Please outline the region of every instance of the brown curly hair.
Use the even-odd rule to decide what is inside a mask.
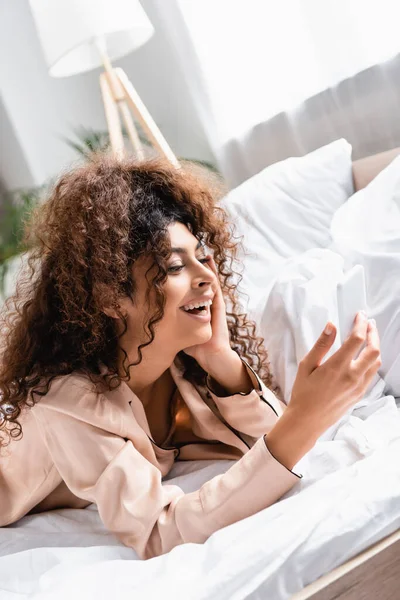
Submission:
[[[163,286],[167,276],[166,261],[171,252],[166,229],[173,222],[181,222],[213,252],[227,306],[227,317],[232,347],[244,357],[271,389],[278,390],[273,384],[263,340],[255,335],[255,326],[239,309],[232,265],[236,258],[238,245],[225,212],[218,204],[217,188],[202,177],[186,162],[178,170],[165,161],[156,159],[140,162],[130,159],[116,159],[105,155],[95,157],[88,163],[62,175],[48,199],[34,213],[25,233],[24,243],[30,248],[26,269],[19,274],[15,295],[8,299],[1,314],[2,348],[0,366],[0,446],[11,438],[21,438],[22,428],[19,418],[23,409],[32,406],[49,391],[50,384],[55,377],[77,372],[87,375],[92,382],[113,390],[130,377],[125,352],[123,378],[118,373],[118,339],[127,330],[127,321],[117,306],[120,296],[135,297],[135,283],[132,276],[132,265],[141,255],[150,255],[159,269],[150,285],[155,289],[157,309],[146,325],[148,341],[140,346],[137,364],[142,360],[141,348],[153,342],[155,324],[162,319],[165,301]],[[186,379],[198,383],[204,383],[205,373],[193,358],[180,351],[178,356],[183,365]],[[114,308],[124,325],[124,331],[118,336],[114,319],[105,314],[104,307]],[[101,365],[105,365],[108,372],[101,371]]]

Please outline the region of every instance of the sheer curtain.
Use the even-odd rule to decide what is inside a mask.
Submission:
[[[303,153],[312,149],[313,143],[302,139],[302,127],[318,123],[319,131],[314,132],[315,143],[321,144],[321,126],[326,131],[322,144],[347,133],[347,139],[354,129],[354,123],[349,118],[348,97],[343,107],[342,128],[339,124],[341,115],[339,83],[388,60],[400,51],[398,29],[400,2],[394,0],[175,0],[176,12],[170,19],[170,30],[210,142],[229,181],[233,186],[257,169],[286,155]],[[372,91],[387,87],[375,111],[385,111],[385,98],[397,105],[398,71],[390,65],[389,71],[375,74],[357,84],[371,89],[351,89],[356,102],[360,94],[367,103]],[[318,97],[319,103],[306,106],[308,99]],[[322,113],[326,117],[325,124],[321,120]],[[163,9],[169,11],[172,3]]]

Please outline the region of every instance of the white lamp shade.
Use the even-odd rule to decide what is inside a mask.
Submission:
[[[31,9],[49,70],[50,75],[54,77],[64,77],[91,70],[102,65],[101,56],[94,42],[98,39],[105,41],[108,55],[112,61],[126,55],[145,43],[153,35],[154,29],[144,10],[138,0],[30,0]]]

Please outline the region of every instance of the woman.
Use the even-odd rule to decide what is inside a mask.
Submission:
[[[299,480],[291,469],[313,446],[320,435],[346,412],[363,394],[380,365],[379,341],[375,325],[359,313],[351,336],[329,360],[320,364],[334,341],[335,331],[330,322],[311,352],[301,362],[288,408],[278,399],[268,367],[267,356],[251,322],[239,312],[230,266],[237,250],[225,213],[218,207],[211,191],[185,168],[178,170],[160,161],[118,161],[102,157],[61,177],[51,197],[38,212],[29,243],[33,244],[30,275],[20,279],[14,299],[15,310],[5,315],[2,361],[0,378],[3,444],[0,461],[0,526],[10,524],[28,513],[63,507],[84,507],[94,502],[106,527],[144,558],[157,556],[184,542],[204,542],[213,532],[273,504]],[[186,495],[178,486],[160,484],[176,459],[237,459],[228,471],[204,484],[198,491]],[[358,360],[353,358],[366,340]]]

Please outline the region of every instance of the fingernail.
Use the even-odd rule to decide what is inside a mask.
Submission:
[[[376,322],[375,319],[370,319],[370,321],[371,325],[376,326]]]
[[[332,333],[333,329],[332,325],[329,323],[325,326],[324,332],[326,335],[330,335]]]
[[[359,312],[360,318],[363,318],[361,319],[365,320],[367,319],[367,315],[365,311],[363,310]]]

